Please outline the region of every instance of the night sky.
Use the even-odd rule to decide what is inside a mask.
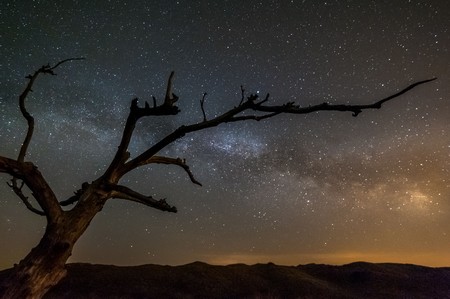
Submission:
[[[26,105],[36,120],[35,133],[26,159],[36,164],[61,200],[69,197],[86,181],[92,181],[104,172],[116,151],[132,97],[150,101],[153,95],[162,101],[169,72],[175,70],[174,92],[179,96],[179,116],[149,117],[139,122],[130,149],[133,157],[181,125],[203,121],[199,101],[206,91],[205,110],[210,118],[239,104],[241,84],[250,93],[271,94],[271,105],[292,101],[305,106],[325,102],[367,104],[397,92],[415,81],[438,77],[436,81],[420,86],[377,110],[365,111],[356,118],[347,112],[324,112],[305,115],[282,115],[260,122],[233,123],[188,135],[164,150],[161,154],[185,158],[202,187],[192,184],[181,167],[160,165],[141,168],[126,176],[122,183],[142,193],[166,199],[179,209],[176,215],[118,199],[110,200],[77,244],[69,261],[129,265],[152,263],[177,265],[198,260],[215,264],[271,262],[292,265],[311,263],[339,264],[356,261],[410,263],[437,266],[450,266],[450,5],[448,0],[236,1],[115,1],[3,1],[0,10],[0,154],[16,158],[25,134],[26,124],[18,109],[18,97],[27,82],[25,76],[47,63],[53,64],[68,57],[86,57],[85,61],[70,62],[58,67],[56,76],[40,76]],[[0,268],[12,267],[36,244],[45,230],[45,219],[28,211],[6,184],[10,177],[2,173],[0,187]]]

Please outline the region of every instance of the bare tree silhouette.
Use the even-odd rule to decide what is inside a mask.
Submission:
[[[155,163],[176,165],[182,168],[194,184],[201,185],[190,169],[185,159],[157,155],[161,150],[187,134],[213,127],[226,123],[253,120],[258,121],[274,117],[280,114],[305,114],[321,111],[349,111],[356,117],[365,109],[380,109],[383,104],[403,94],[419,85],[435,80],[436,78],[416,82],[396,93],[371,104],[363,105],[337,105],[325,103],[317,105],[302,107],[291,102],[276,106],[266,105],[269,101],[269,93],[262,99],[255,94],[246,95],[245,90],[241,87],[241,98],[238,105],[218,116],[208,119],[204,110],[205,93],[200,101],[203,119],[199,122],[179,127],[135,157],[131,157],[128,149],[137,121],[143,117],[177,115],[180,111],[176,104],[179,99],[173,92],[174,71],[169,76],[165,98],[160,105],[154,97],[151,107],[146,101],[143,107],[139,107],[137,98],[132,100],[120,143],[113,159],[103,174],[90,183],[86,182],[69,199],[59,200],[48,183],[35,165],[25,159],[34,131],[34,119],[26,109],[25,101],[39,75],[44,74],[55,75],[55,69],[66,63],[84,58],[70,58],[61,61],[52,66],[48,64],[27,76],[28,83],[19,97],[20,110],[28,125],[28,129],[17,159],[0,156],[0,172],[11,175],[12,179],[8,184],[14,192],[31,212],[46,217],[47,224],[45,232],[37,246],[12,270],[11,275],[0,285],[0,294],[5,298],[41,298],[50,288],[61,280],[66,273],[65,264],[71,253],[74,245],[87,228],[92,220],[110,198],[117,198],[137,202],[162,211],[177,212],[176,208],[163,199],[157,199],[120,184],[120,180],[123,176],[139,167]],[[29,187],[34,204],[24,192],[23,186]],[[69,209],[62,207],[72,205]]]

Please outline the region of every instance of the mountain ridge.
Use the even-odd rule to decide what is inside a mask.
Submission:
[[[321,264],[311,264],[292,266],[277,265],[272,263],[247,265],[245,264],[213,265],[197,261],[185,265],[175,266],[151,264],[134,266],[123,266],[82,263],[72,263],[67,265],[68,275],[44,297],[48,299],[57,298],[255,298],[424,298],[450,298],[450,267],[431,267],[409,264],[356,262],[340,266]],[[0,280],[4,278],[11,269],[0,271]]]

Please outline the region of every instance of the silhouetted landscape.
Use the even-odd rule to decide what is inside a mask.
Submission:
[[[442,268],[435,268],[406,264],[378,264],[358,262],[340,266],[313,264],[294,266],[281,266],[270,263],[253,265],[237,264],[225,266],[217,266],[199,262],[179,266],[146,265],[122,267],[109,265],[77,264],[68,264],[68,275],[43,298],[450,298],[450,267]],[[0,271],[0,279],[4,278],[10,270]]]

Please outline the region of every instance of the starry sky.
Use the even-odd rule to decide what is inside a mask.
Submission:
[[[313,263],[341,264],[355,261],[412,263],[435,266],[450,266],[450,80],[450,6],[447,0],[363,0],[200,1],[196,0],[132,1],[59,1],[3,0],[0,11],[0,155],[16,158],[27,126],[18,109],[18,97],[26,83],[25,76],[47,63],[53,64],[68,57],[85,57],[86,61],[75,61],[59,66],[56,76],[41,76],[26,103],[36,120],[35,133],[26,159],[37,165],[60,199],[66,199],[86,181],[92,181],[104,172],[117,147],[132,97],[148,100],[155,96],[162,101],[169,72],[175,70],[174,91],[180,98],[178,103],[181,113],[175,117],[149,117],[139,122],[129,151],[135,156],[182,124],[196,123],[203,119],[199,101],[206,91],[205,111],[210,118],[239,104],[241,84],[250,93],[271,93],[270,105],[293,101],[303,106],[323,103],[370,103],[394,93],[415,81],[438,77],[436,81],[421,86],[385,105],[381,110],[364,112],[355,118],[350,113],[326,112],[303,115],[282,115],[260,122],[233,123],[188,135],[165,149],[161,154],[185,158],[202,187],[192,184],[184,171],[176,166],[158,165],[138,169],[124,178],[122,183],[142,193],[165,199],[179,209],[175,215],[117,199],[110,200],[77,244],[69,261],[127,265],[152,263],[178,265],[198,260],[215,264],[271,262],[290,265]],[[2,173],[0,188],[0,268],[12,267],[37,243],[45,228],[45,219],[28,211],[5,183],[10,178]]]

